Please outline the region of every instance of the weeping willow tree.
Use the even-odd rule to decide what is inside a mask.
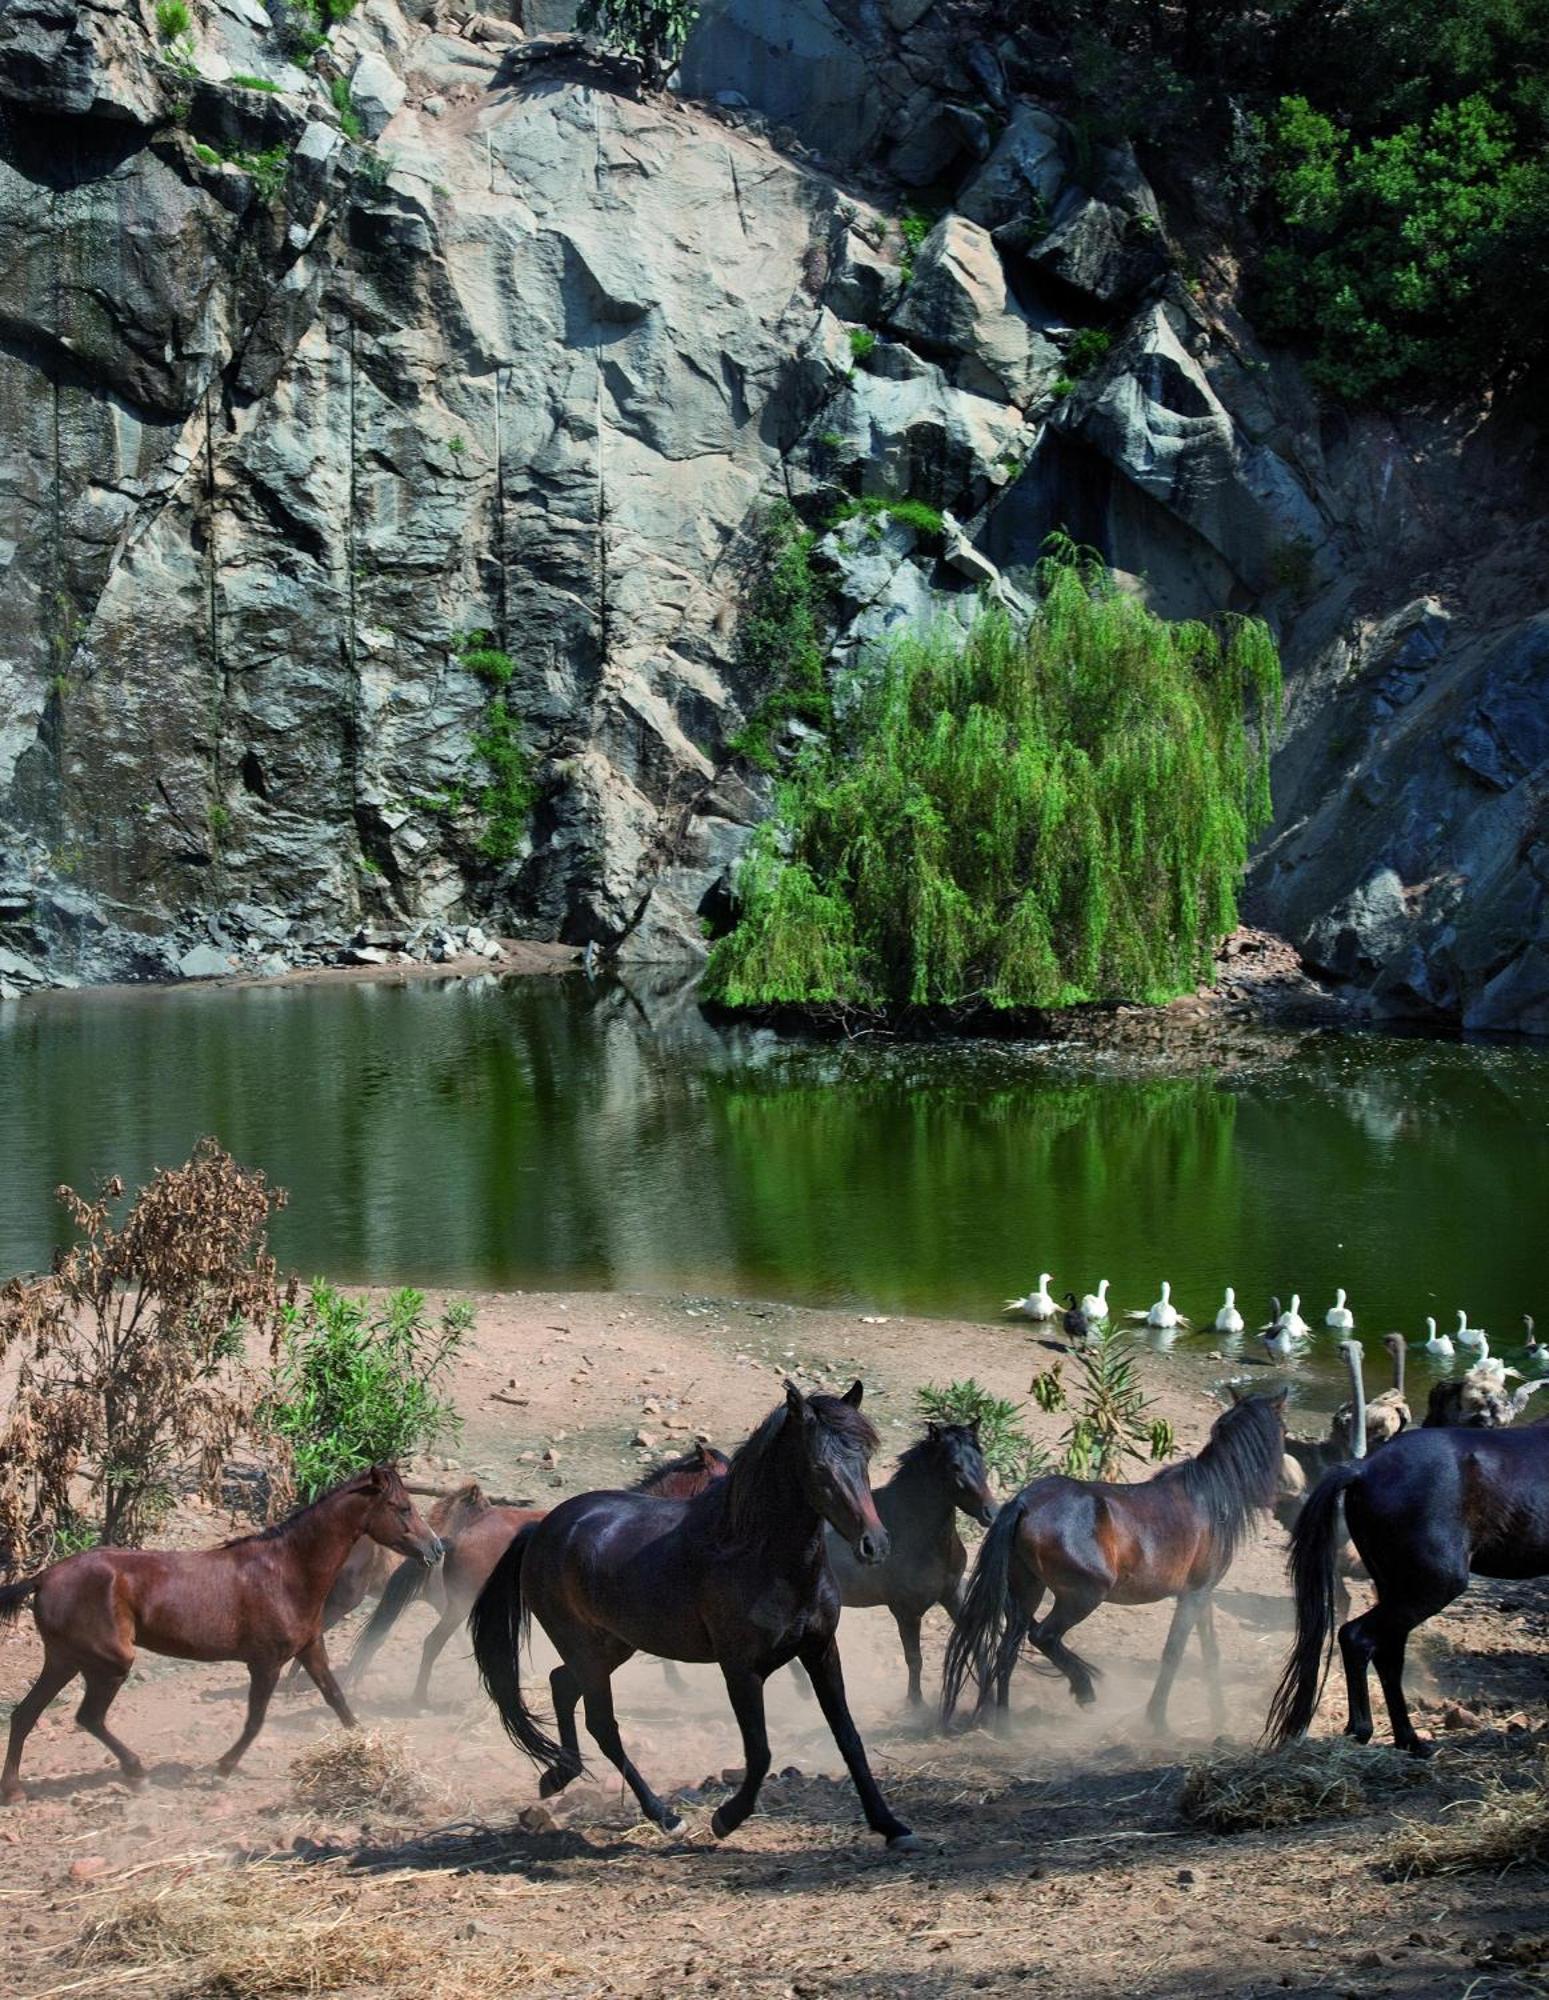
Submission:
[[[1231,929],[1251,836],[1269,817],[1268,750],[1281,690],[1276,648],[1262,622],[1235,618],[1223,628],[1163,620],[1117,589],[1096,561],[1062,543],[1041,566],[1039,609],[1024,631],[999,609],[985,609],[967,636],[937,631],[896,646],[869,696],[795,766],[738,874],[739,922],[713,949],[705,979],[706,996],[732,1007],[787,1005],[1058,1007],[1095,999],[1165,1000],[1209,977],[1216,940]]]

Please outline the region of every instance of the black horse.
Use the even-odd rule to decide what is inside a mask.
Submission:
[[[1367,1669],[1375,1663],[1398,1747],[1427,1758],[1434,1748],[1412,1728],[1402,1684],[1408,1634],[1465,1592],[1471,1574],[1513,1580],[1549,1575],[1549,1427],[1533,1426],[1517,1430],[1430,1428],[1406,1431],[1373,1456],[1332,1468],[1311,1493],[1292,1531],[1291,1565],[1296,1605],[1296,1641],[1271,1705],[1266,1734],[1275,1743],[1305,1733],[1315,1712],[1326,1674],[1336,1595],[1341,1505],[1345,1527],[1377,1590],[1376,1605],[1338,1630],[1349,1698],[1346,1732],[1365,1744],[1373,1733]]]
[[[877,1511],[891,1541],[888,1555],[880,1562],[860,1563],[834,1528],[826,1531],[827,1553],[844,1608],[888,1607],[897,1625],[908,1670],[908,1700],[915,1705],[923,1704],[921,1638],[922,1617],[937,1604],[956,1622],[962,1604],[967,1552],[954,1524],[957,1511],[987,1527],[996,1513],[976,1426],[929,1423],[924,1437],[901,1456],[892,1478],[873,1492]]]
[[[598,1492],[576,1496],[515,1537],[475,1604],[469,1625],[480,1675],[513,1741],[541,1767],[540,1796],[552,1796],[582,1772],[574,1711],[584,1702],[588,1731],[631,1788],[647,1818],[670,1831],[681,1823],[627,1757],[614,1716],[610,1676],[637,1650],[678,1661],[719,1663],[743,1740],[746,1773],[739,1789],[712,1817],[713,1832],[723,1838],[751,1814],[770,1764],[762,1685],[770,1673],[795,1658],[805,1667],[873,1829],[895,1849],[919,1844],[883,1801],[847,1705],[835,1633],[841,1604],[824,1547],[824,1522],[834,1526],[864,1564],[884,1561],[890,1545],[868,1484],[867,1465],[878,1435],[859,1407],[862,1391],[857,1381],[843,1398],[804,1395],[787,1382],[785,1400],[735,1453],[728,1475],[689,1501],[667,1501],[634,1493]],[[526,1704],[519,1681],[518,1642],[528,1617],[536,1617],[561,1656],[550,1678],[559,1740],[545,1735]]]
[[[1134,1605],[1175,1597],[1177,1603],[1147,1713],[1155,1728],[1165,1728],[1168,1696],[1191,1632],[1198,1631],[1213,1718],[1219,1728],[1224,1714],[1213,1620],[1213,1594],[1257,1512],[1270,1506],[1278,1487],[1283,1451],[1285,1394],[1239,1397],[1218,1417],[1200,1454],[1137,1484],[1085,1481],[1054,1473],[1034,1481],[1000,1511],[980,1550],[965,1602],[946,1654],[942,1717],[949,1722],[967,1678],[976,1677],[982,1709],[994,1681],[999,1709],[1007,1708],[1011,1674],[1024,1636],[1065,1675],[1078,1704],[1094,1701],[1094,1668],[1065,1644],[1065,1634],[1106,1601]],[[1052,1608],[1038,1616],[1047,1592],[1053,1593]]]

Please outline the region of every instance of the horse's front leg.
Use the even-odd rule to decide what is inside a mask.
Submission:
[[[235,1742],[215,1763],[215,1772],[222,1777],[228,1777],[261,1730],[283,1663],[272,1659],[249,1662],[250,1686],[247,1715],[244,1728]]]
[[[1219,1735],[1225,1730],[1226,1717],[1220,1665],[1220,1656],[1215,1627],[1213,1590],[1202,1593],[1196,1628],[1204,1667],[1212,1730]]]
[[[329,1706],[346,1729],[357,1728],[357,1720],[344,1695],[331,1669],[323,1637],[319,1634],[296,1654],[296,1660],[313,1681]]]
[[[1167,1727],[1167,1708],[1171,1688],[1191,1634],[1200,1615],[1205,1592],[1184,1592],[1178,1597],[1154,1687],[1147,1706],[1147,1718],[1152,1728],[1163,1732]]]
[[[901,1611],[894,1607],[893,1612],[905,1659],[908,1676],[907,1699],[911,1706],[923,1706],[921,1630],[921,1618],[918,1614]]]
[[[771,1761],[766,1725],[763,1676],[752,1668],[722,1663],[723,1678],[742,1737],[744,1756],[744,1778],[737,1792],[714,1812],[711,1824],[715,1835],[722,1838],[740,1826],[754,1809]]]
[[[848,1708],[837,1641],[832,1634],[822,1638],[814,1637],[801,1648],[799,1656],[808,1673],[821,1708],[846,1763],[870,1828],[885,1838],[890,1848],[902,1851],[916,1851],[921,1843],[887,1806],[871,1772],[863,1744]]]

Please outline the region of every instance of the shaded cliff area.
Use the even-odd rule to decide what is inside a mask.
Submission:
[[[1483,1028],[1549,1031],[1549,598],[1541,411],[1532,384],[1463,414],[1356,415],[1314,395],[1291,356],[1263,347],[1240,311],[1235,216],[1206,163],[1090,143],[1027,41],[966,0],[705,0],[673,96],[642,96],[626,68],[574,43],[565,0],[530,0],[524,19],[371,0],[307,47],[309,14],[216,0],[167,40],[149,4],[11,0],[0,25],[0,987],[317,961],[353,934],[405,936],[459,923],[691,963],[773,783],[730,744],[771,691],[736,633],[766,509],[784,499],[817,529],[836,673],[901,624],[967,615],[986,589],[1016,605],[1051,528],[1092,543],[1169,615],[1256,610],[1280,636],[1289,692],[1273,823],[1251,872],[1246,910],[1389,1014]],[[923,502],[919,519],[834,514],[857,496]],[[490,838],[518,754],[525,832]]]

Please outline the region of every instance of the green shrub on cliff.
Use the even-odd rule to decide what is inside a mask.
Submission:
[[[757,699],[742,729],[728,740],[727,750],[770,773],[777,768],[773,745],[780,730],[791,719],[826,728],[829,714],[819,622],[820,591],[809,560],[813,539],[787,502],[768,507],[754,524],[744,578],[741,613],[735,640],[735,664],[738,683],[757,692]]]
[[[576,17],[579,30],[639,60],[647,84],[654,87],[664,83],[676,67],[697,10],[686,0],[583,0]]]
[[[871,692],[821,744],[808,745],[739,873],[740,921],[715,946],[704,978],[707,996],[733,1006],[782,1004],[1059,1006],[1097,998],[1165,999],[1209,977],[1214,942],[1236,923],[1236,896],[1252,833],[1268,819],[1268,733],[1278,709],[1279,662],[1265,626],[1239,618],[1223,630],[1163,620],[1114,587],[1096,563],[1062,543],[1041,566],[1041,606],[1024,634],[999,610],[986,608],[963,644],[946,630],[907,641],[890,652]]]

